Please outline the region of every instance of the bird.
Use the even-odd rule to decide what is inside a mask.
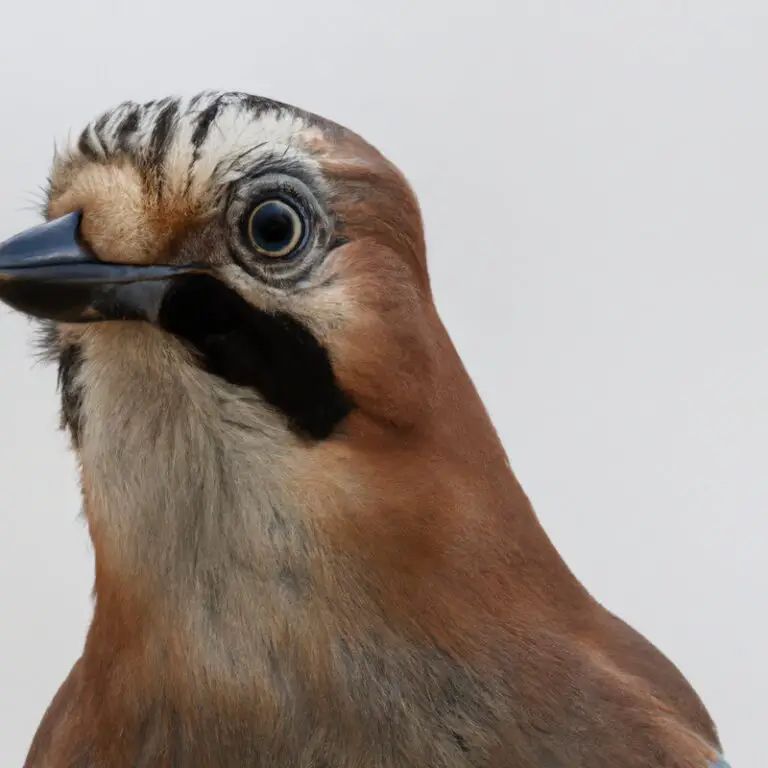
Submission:
[[[704,768],[727,765],[717,727],[694,687],[671,660],[588,591],[555,548],[512,469],[496,428],[435,307],[419,199],[401,169],[350,128],[286,103],[241,92],[204,91],[111,107],[55,151],[43,205],[43,222],[0,244],[0,301],[34,321],[45,357],[57,368],[62,422],[77,460],[83,511],[94,552],[93,614],[81,654],[47,708],[29,747],[25,768],[219,767],[286,768]]]

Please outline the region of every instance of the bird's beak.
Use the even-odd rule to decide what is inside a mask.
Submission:
[[[75,212],[28,230],[0,244],[0,301],[24,313],[38,318],[71,323],[111,320],[139,320],[156,321],[163,299],[177,276],[209,271],[199,265],[129,265],[99,261],[83,242],[79,234],[81,212]]]

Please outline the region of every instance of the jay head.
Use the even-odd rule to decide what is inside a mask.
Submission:
[[[705,709],[683,676],[658,650],[590,596],[553,548],[507,464],[506,454],[432,304],[418,202],[401,173],[361,137],[329,121],[281,103],[238,93],[205,93],[193,98],[122,104],[90,123],[71,147],[57,153],[50,176],[45,222],[0,246],[0,299],[41,322],[48,351],[59,367],[62,417],[79,460],[84,510],[95,551],[95,608],[83,653],[46,713],[30,751],[27,766],[265,766],[392,767],[665,766],[704,768],[720,754],[717,733]]]

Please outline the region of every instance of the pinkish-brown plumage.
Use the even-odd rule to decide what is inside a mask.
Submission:
[[[82,234],[102,261],[138,264],[204,262],[258,314],[259,343],[241,345],[242,328],[229,327],[215,343],[203,331],[147,322],[63,323],[48,329],[55,354],[61,355],[64,415],[81,463],[84,504],[96,556],[95,611],[83,653],[46,713],[27,759],[27,768],[174,766],[517,768],[705,768],[721,751],[715,727],[700,700],[677,669],[655,647],[596,602],[562,562],[508,466],[506,454],[432,303],[419,207],[402,174],[352,132],[291,107],[237,94],[203,94],[195,100],[121,106],[87,128],[77,147],[57,158],[47,208],[51,219],[82,210]],[[271,281],[270,263],[244,267],[229,247],[231,190],[261,175],[298,176],[313,196],[322,230],[297,262],[285,266],[299,276]],[[276,317],[293,317],[302,340],[286,362],[278,354],[273,381],[261,349],[279,341]],[[319,378],[321,352],[303,357],[311,337],[327,355],[334,382]],[[257,358],[251,387],[242,368],[251,353]],[[216,308],[201,293],[200,323]],[[237,360],[213,358],[235,349]]]

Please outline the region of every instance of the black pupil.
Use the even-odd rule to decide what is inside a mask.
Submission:
[[[255,245],[262,250],[271,253],[278,253],[290,246],[296,235],[297,222],[292,212],[286,204],[279,201],[270,201],[261,205],[251,218],[250,227],[250,233]]]

